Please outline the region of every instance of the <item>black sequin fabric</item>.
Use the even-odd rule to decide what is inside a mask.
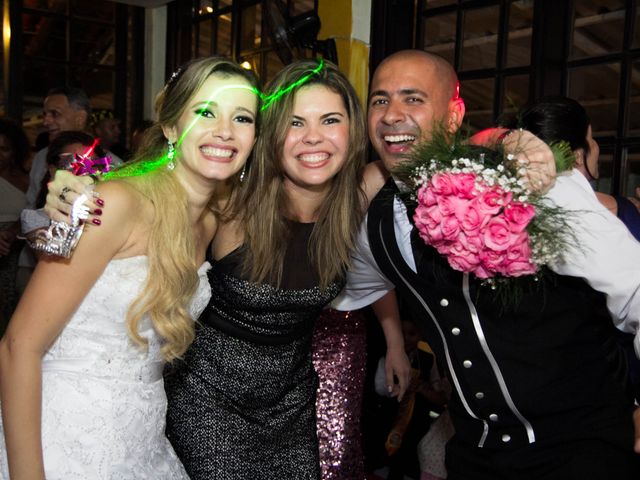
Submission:
[[[195,340],[182,361],[175,363],[165,377],[168,400],[167,434],[192,480],[320,479],[315,410],[315,399],[318,382],[311,360],[311,338],[315,321],[323,306],[336,296],[342,285],[337,283],[324,290],[319,289],[306,255],[306,247],[312,226],[299,223],[294,240],[289,248],[282,283],[286,288],[277,288],[244,280],[240,272],[242,248],[215,263],[209,273],[212,295],[209,306],[201,317]]]

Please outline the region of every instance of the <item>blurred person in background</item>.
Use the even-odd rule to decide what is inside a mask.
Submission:
[[[21,242],[17,238],[20,228],[19,219],[20,213],[26,204],[26,193],[29,183],[29,176],[25,168],[25,164],[28,160],[30,147],[27,137],[19,124],[8,119],[0,119],[0,337],[4,332],[8,321],[19,298],[16,289],[16,275]]]
[[[91,126],[94,136],[100,139],[100,144],[105,151],[107,151],[112,159],[112,166],[118,166],[123,163],[122,159],[127,157],[129,154],[122,144],[121,139],[122,134],[121,127],[121,120],[114,116],[113,111],[106,109],[99,109],[93,111],[91,115]]]

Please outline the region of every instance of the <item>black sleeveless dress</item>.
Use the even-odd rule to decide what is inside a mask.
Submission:
[[[308,257],[307,248],[313,224],[294,224],[292,240],[288,248],[281,288],[249,282],[242,277],[240,265],[245,250],[241,247],[214,264],[208,275],[212,291],[210,303],[200,318],[195,340],[182,361],[175,362],[166,376],[166,388],[168,399],[167,434],[192,480],[319,479],[319,466],[315,411],[315,399],[318,380],[311,361],[311,340],[314,323],[322,308],[336,296],[343,285],[337,282],[322,291]]]

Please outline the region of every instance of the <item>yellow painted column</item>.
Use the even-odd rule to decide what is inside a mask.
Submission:
[[[368,92],[369,70],[369,54],[370,46],[367,39],[356,38],[354,25],[364,22],[367,36],[371,18],[362,18],[357,4],[363,0],[318,0],[318,12],[321,22],[321,29],[317,38],[322,39],[334,38],[336,42],[339,68],[348,77],[365,107]]]

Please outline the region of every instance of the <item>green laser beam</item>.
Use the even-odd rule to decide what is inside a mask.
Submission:
[[[263,105],[260,110],[263,111],[271,105],[275,101],[281,97],[295,88],[308,81],[312,76],[317,74],[321,71],[324,66],[324,60],[321,58],[318,59],[319,63],[318,66],[311,71],[311,72],[298,80],[285,88],[279,90],[272,94],[268,96],[262,95],[261,97],[263,101]]]

